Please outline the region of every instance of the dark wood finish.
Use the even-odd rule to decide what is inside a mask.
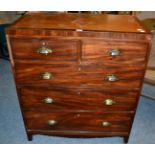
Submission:
[[[124,143],[128,143],[128,139],[130,138],[125,136],[124,139]]]
[[[114,15],[68,14],[34,13],[28,13],[12,25],[6,30],[7,34],[7,39],[10,57],[21,109],[28,138],[28,140],[32,140],[32,134],[40,134],[57,136],[78,137],[98,137],[117,136],[124,137],[124,140],[127,144],[137,106],[147,64],[152,38],[148,30],[145,29],[135,17],[130,16]],[[43,42],[54,51],[46,56],[36,51],[42,46]],[[108,49],[118,49],[121,53],[117,56],[109,56]],[[53,78],[46,80],[42,79],[41,75],[46,72],[52,73]],[[105,77],[112,74],[116,75],[119,79],[115,81],[107,81]],[[117,103],[110,106],[105,105],[103,101],[107,99],[111,99]],[[43,102],[45,97],[51,97],[54,101],[51,105]],[[51,119],[59,122],[53,126],[49,126],[47,122]],[[102,126],[103,121],[107,121],[112,124],[106,128]]]
[[[32,137],[33,139],[32,134],[28,133],[27,136],[28,140],[31,141],[32,141]]]
[[[113,15],[109,15],[97,14],[99,15],[91,14],[74,14],[58,13],[52,14],[54,13],[32,13],[26,15],[17,22],[15,22],[12,26],[12,28],[17,29],[21,28],[38,29],[48,29],[67,30],[75,30],[80,29],[90,31],[106,31],[125,32],[140,32],[139,29],[143,29],[144,33],[150,32],[140,24],[135,17],[126,15],[118,15],[120,16]],[[61,20],[64,19],[66,20]]]
[[[149,43],[147,42],[152,40],[152,39],[151,35],[148,33],[126,33],[116,32],[118,33],[111,32],[85,31],[80,32],[76,31],[68,30],[63,30],[41,29],[43,30],[37,29],[15,29],[11,27],[8,29],[6,29],[6,31],[10,38],[35,38],[45,38],[62,37],[66,37],[66,36],[71,39],[83,39],[83,37],[90,38],[106,39],[104,40],[108,39],[112,41],[117,41],[121,40],[129,42],[136,42],[138,41],[140,43]]]
[[[110,65],[109,63],[130,63],[128,64],[144,62],[148,46],[148,44],[136,42],[127,42],[122,40],[113,42],[113,41],[110,40],[88,39],[83,41],[83,59],[87,60],[87,59],[104,61]],[[120,52],[120,56],[113,57],[108,54],[108,51],[111,49],[119,49],[121,53]]]
[[[73,138],[73,137],[76,138],[92,138],[96,137],[94,138],[101,137],[128,137],[129,133],[130,132],[125,131],[127,132],[102,132],[104,131],[100,132],[96,132],[80,131],[81,132],[77,131],[69,131],[71,130],[60,131],[52,130],[54,131],[44,130],[29,130],[28,128],[28,135],[31,139],[29,140],[32,140],[32,137],[31,136],[35,134],[49,135],[56,136],[66,137]]]
[[[11,46],[13,51],[18,51],[12,54],[14,54],[14,58],[21,59],[30,59],[41,60],[60,61],[74,61],[78,60],[78,52],[81,52],[77,50],[80,43],[80,41],[78,40],[57,39],[36,39],[37,38],[31,39],[23,39],[15,38],[11,40]],[[47,47],[49,47],[53,51],[52,53],[47,55],[38,53],[38,49],[42,46],[43,42],[46,43]]]
[[[138,66],[128,66],[126,69],[124,66],[114,67],[109,66],[109,67],[89,65],[71,66],[65,66],[65,65],[60,67],[58,66],[45,65],[41,64],[35,65],[35,63],[31,64],[27,63],[19,63],[15,64],[15,69],[16,78],[17,82],[21,85],[25,85],[46,86],[56,85],[67,86],[74,86],[78,87],[80,85],[83,87],[89,87],[96,86],[94,87],[112,88],[110,87],[117,88],[130,89],[135,89],[140,87],[140,80],[143,75],[143,71],[144,65]],[[115,74],[120,79],[117,81],[110,82],[105,79],[108,74]],[[46,72],[48,72],[52,73],[53,77],[53,78],[46,80],[42,79],[41,75]],[[129,81],[131,85],[128,85]]]
[[[64,89],[57,89],[41,88],[32,87],[28,88],[22,89],[20,91],[21,101],[22,99],[22,105],[23,109],[27,110],[48,111],[85,111],[115,111],[129,111],[133,110],[134,111],[136,104],[136,97],[138,92],[134,91],[112,91],[102,91],[97,90],[97,91],[90,89],[68,89],[70,90]],[[114,105],[110,106],[105,105],[104,101],[107,99],[111,99],[116,102]],[[51,97],[54,101],[54,102],[50,104],[45,103],[44,100],[47,97]],[[29,96],[29,98],[26,97]]]
[[[114,113],[90,112],[92,113],[86,112],[52,112],[40,113],[42,112],[25,111],[24,114],[26,120],[27,126],[29,130],[38,130],[59,131],[63,131],[68,130],[72,131],[99,132],[129,132],[129,126],[131,125],[131,121],[132,113]],[[48,123],[49,120],[56,120],[58,124],[51,126]],[[111,123],[112,124],[106,127],[102,126],[102,122],[104,122],[107,121]]]

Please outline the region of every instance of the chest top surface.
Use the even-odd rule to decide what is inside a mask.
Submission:
[[[79,29],[85,31],[99,31],[104,32],[102,31],[122,32],[145,33],[149,33],[149,32],[135,17],[127,15],[115,15],[95,14],[88,14],[64,13],[54,13],[50,12],[46,13],[38,12],[39,13],[33,12],[32,13],[28,13],[14,23],[8,28],[11,29],[43,29],[64,30],[75,30]]]

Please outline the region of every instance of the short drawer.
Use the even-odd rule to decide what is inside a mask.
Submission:
[[[58,110],[65,111],[84,111],[82,110],[89,111],[134,111],[136,106],[136,102],[138,93],[137,91],[108,91],[98,91],[87,89],[73,89],[71,90],[67,89],[41,88],[32,87],[28,88],[21,88],[20,91],[21,104],[24,110],[25,109],[29,110],[48,111],[60,111]]]
[[[43,130],[50,131],[80,131],[99,132],[128,132],[130,129],[132,119],[133,115],[132,113],[89,113],[83,112],[79,113],[75,112],[69,113],[71,112],[65,113],[67,112],[50,112],[42,113],[31,111],[24,111],[24,116],[26,124],[27,129],[30,130],[45,131]]]
[[[59,65],[60,66],[50,65],[45,65],[41,63],[37,64],[33,63],[16,63],[15,66],[15,74],[16,80],[18,85],[25,85],[44,86],[50,86],[55,85],[59,86],[74,85],[79,85],[80,81],[79,70],[78,72],[78,67],[74,66]]]
[[[113,89],[118,89],[119,87],[123,89],[129,89],[140,88],[141,82],[142,77],[143,79],[143,74],[144,70],[143,69],[139,69],[139,67],[134,66],[126,66],[128,67],[121,66],[117,68],[108,68],[101,66],[69,66],[60,66],[48,65],[40,64],[36,65],[35,63],[17,63],[15,66],[15,70],[16,80],[19,86],[20,85],[25,85],[46,86],[68,86],[72,87],[76,86],[87,87],[99,87]]]
[[[78,40],[57,39],[42,39],[32,38],[34,39],[26,38],[28,39],[20,38],[12,38],[10,42],[13,53],[13,57],[16,59],[22,59],[41,60],[62,61],[75,61],[78,59],[78,55],[81,49],[79,48],[80,46],[80,41]]]
[[[82,51],[83,49],[83,59],[86,60],[97,61],[101,63],[106,63],[113,64],[111,63],[128,64],[132,64],[143,63],[146,61],[146,57],[148,46],[148,44],[144,43],[128,42],[122,41],[124,40],[120,41],[98,40],[93,39],[91,40],[86,40],[84,41]]]
[[[81,71],[80,73],[83,78],[82,79],[82,85],[83,87],[90,86],[103,88],[110,89],[127,89],[129,90],[134,89],[138,89],[141,87],[141,83],[144,75],[144,65],[141,65],[141,68],[138,64],[137,67],[135,64],[134,66],[130,65],[125,66],[123,65],[116,66],[114,67],[109,65],[109,67],[102,65],[92,65],[86,64],[88,65],[84,65],[81,67]]]

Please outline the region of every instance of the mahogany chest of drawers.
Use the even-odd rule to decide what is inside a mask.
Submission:
[[[21,109],[26,130],[29,140],[31,140],[33,134],[44,134],[56,136],[79,137],[93,137],[118,136],[123,137],[127,143],[140,94],[148,58],[152,39],[151,35],[147,29],[145,29],[135,17],[123,15],[109,15],[77,14],[53,13],[38,13],[32,12],[27,14],[14,23],[6,30],[9,52],[15,81]]]

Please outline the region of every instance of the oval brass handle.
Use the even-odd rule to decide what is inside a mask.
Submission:
[[[43,99],[44,103],[49,104],[51,104],[55,101],[53,99],[49,97],[46,97]]]
[[[51,48],[47,47],[45,42],[43,42],[41,47],[37,50],[38,53],[46,55],[49,54],[51,54],[53,51]]]
[[[104,104],[108,106],[112,105],[116,103],[114,100],[110,99],[106,99],[105,101],[104,99]]]
[[[109,55],[112,56],[120,56],[121,55],[121,51],[118,49],[109,49],[108,52]]]
[[[109,75],[108,74],[105,78],[105,80],[110,81],[116,81],[120,79],[115,75],[113,74]]]
[[[41,74],[41,78],[45,80],[49,80],[49,79],[53,78],[53,77],[52,73],[48,72],[44,72],[46,73]]]
[[[103,121],[105,122],[102,122],[102,126],[105,127],[107,127],[111,125],[111,123],[107,121]]]
[[[53,126],[57,124],[58,122],[55,120],[48,120],[48,125]]]

